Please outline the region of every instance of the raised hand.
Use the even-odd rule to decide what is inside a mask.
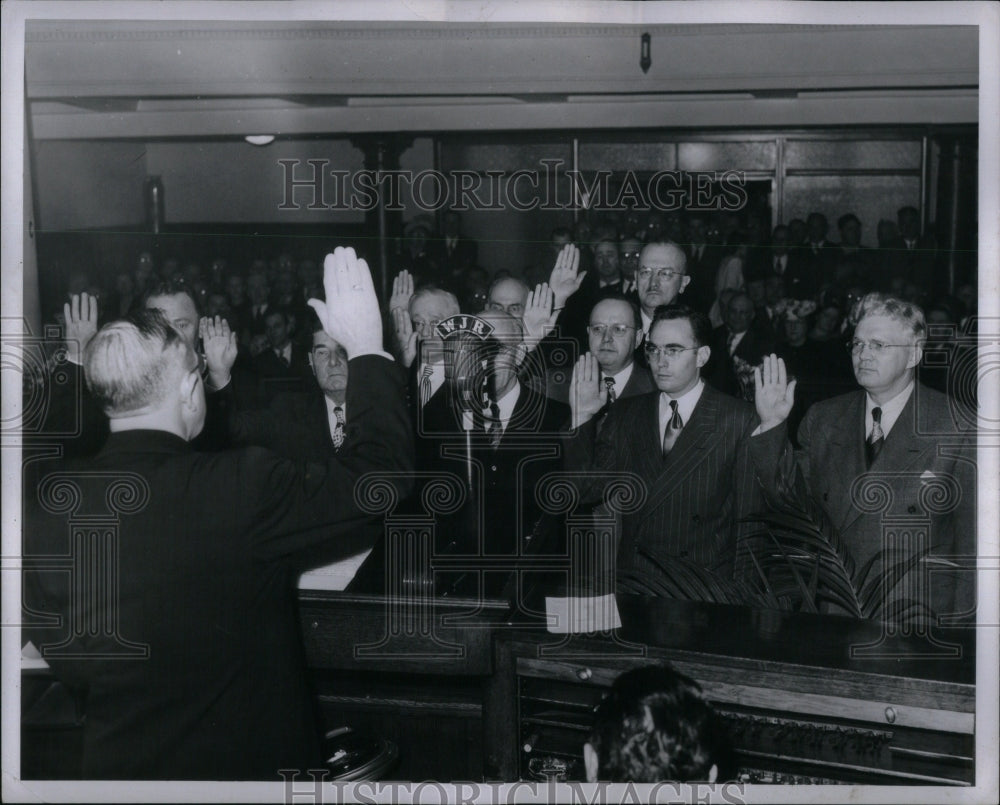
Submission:
[[[788,381],[784,361],[772,353],[764,358],[762,365],[754,369],[755,389],[755,403],[758,415],[761,421],[761,433],[779,425],[787,419],[793,406],[796,380]]]
[[[398,307],[391,310],[392,321],[393,319],[395,348],[398,357],[405,367],[409,368],[412,364],[416,357],[417,349],[418,333],[413,330],[408,310],[404,307]]]
[[[308,300],[308,304],[314,309],[326,333],[344,347],[349,359],[361,354],[382,353],[382,323],[380,310],[367,263],[357,257],[353,247],[337,247],[332,254],[328,254],[324,261],[324,276],[325,302],[315,299]]]
[[[605,405],[607,394],[606,389],[600,381],[600,368],[596,358],[592,353],[588,352],[579,358],[574,368],[571,380],[569,398],[572,416],[572,427],[576,428],[583,424],[593,417]]]
[[[211,384],[215,389],[220,389],[228,384],[232,367],[238,354],[237,339],[236,334],[232,332],[227,320],[217,315],[214,320],[210,317],[201,317],[199,324],[199,332],[204,350]]]
[[[70,302],[64,304],[65,332],[65,338],[67,349],[67,357],[72,363],[81,364],[84,349],[97,332],[98,326],[98,300],[96,296],[84,293],[79,295],[73,294]]]
[[[414,284],[412,276],[409,271],[404,269],[393,279],[392,293],[390,298],[389,309],[391,313],[398,309],[402,309],[407,310],[409,303],[414,291]]]
[[[547,283],[537,284],[534,290],[529,292],[525,306],[523,321],[525,335],[524,342],[529,351],[534,349],[542,339],[554,329],[558,313],[553,311],[553,300],[554,294]]]
[[[554,295],[554,306],[561,309],[569,297],[578,290],[587,272],[578,273],[579,263],[579,248],[573,244],[567,244],[560,252],[550,276],[549,283]]]

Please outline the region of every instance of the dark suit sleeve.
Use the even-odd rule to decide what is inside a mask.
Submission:
[[[810,470],[809,465],[809,449],[815,425],[814,411],[810,408],[799,427],[798,434],[801,449],[795,450],[789,439],[787,422],[749,439],[749,455],[752,467],[769,508],[782,509],[792,505],[802,506],[805,502],[801,496],[809,493]]]
[[[47,377],[44,391],[45,413],[37,433],[40,441],[56,443],[62,446],[64,456],[68,458],[95,455],[103,445],[109,434],[108,419],[87,386],[82,366],[68,361],[64,365],[53,370]]]
[[[760,423],[756,415],[747,415],[743,421],[743,431],[739,438],[733,480],[733,488],[735,496],[733,526],[736,548],[734,567],[734,577],[738,579],[748,579],[753,573],[753,568],[744,549],[744,543],[740,538],[756,530],[754,522],[743,522],[754,515],[760,513],[764,507],[764,500],[751,454],[752,433]]]
[[[243,477],[247,500],[254,513],[252,527],[255,550],[264,558],[290,554],[317,546],[325,542],[336,543],[342,557],[371,547],[371,532],[356,527],[378,516],[361,508],[358,499],[364,492],[357,482],[368,473],[385,473],[385,480],[401,500],[412,487],[413,442],[401,376],[394,364],[383,357],[371,355],[351,360],[347,399],[353,433],[342,451],[322,465],[297,463],[280,459],[267,451],[251,449],[243,452],[239,471]]]
[[[616,471],[621,463],[618,453],[618,441],[626,437],[622,431],[624,417],[615,415],[629,407],[624,400],[620,400],[605,417],[599,430],[597,426],[598,417],[593,417],[567,436],[564,451],[564,469],[569,473],[580,495],[582,504],[601,503],[608,475]],[[589,477],[573,476],[573,472],[587,472]]]

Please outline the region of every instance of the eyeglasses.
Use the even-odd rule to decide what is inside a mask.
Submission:
[[[853,355],[859,355],[867,345],[872,355],[876,356],[881,355],[885,349],[892,347],[910,347],[913,345],[888,344],[875,340],[867,342],[859,339],[854,339],[846,344],[848,351]]]
[[[678,345],[668,345],[660,346],[647,341],[644,347],[645,353],[650,363],[659,362],[664,356],[673,359],[679,357],[683,352],[695,350],[701,348],[697,346],[691,347],[682,347]]]
[[[513,316],[518,317],[522,316],[524,311],[524,305],[520,303],[515,303],[508,305],[504,305],[500,303],[491,301],[486,304],[485,309],[493,311],[503,311]]]
[[[427,332],[432,332],[435,327],[440,323],[441,319],[421,320],[423,319],[411,319],[413,328],[422,333]]]
[[[636,327],[618,323],[609,325],[603,324],[596,324],[588,325],[587,329],[590,335],[604,339],[605,335],[609,330],[614,337],[622,338],[626,336],[629,331],[634,331]]]
[[[683,276],[682,272],[667,268],[654,268],[646,266],[642,266],[637,270],[637,275],[640,279],[647,280],[651,278],[654,273],[659,280],[666,282],[672,281],[676,277]]]

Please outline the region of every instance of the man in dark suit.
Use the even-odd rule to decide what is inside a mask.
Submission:
[[[510,592],[511,566],[519,557],[538,549],[536,528],[543,513],[534,493],[540,477],[559,468],[559,448],[569,413],[568,406],[548,398],[519,381],[518,370],[525,357],[521,321],[502,311],[486,311],[476,318],[495,329],[485,341],[453,335],[444,342],[452,381],[443,385],[422,410],[418,433],[418,468],[433,473],[453,473],[470,486],[468,504],[455,515],[442,518],[437,531],[442,538],[436,552],[469,557],[468,570],[442,579],[444,589],[504,596]],[[466,451],[465,424],[470,427],[471,456]]]
[[[899,236],[889,242],[888,253],[883,259],[888,266],[888,280],[898,277],[915,284],[924,297],[941,289],[935,286],[934,270],[936,251],[936,244],[933,237],[921,234],[921,226],[920,213],[915,207],[907,206],[897,210],[897,221]]]
[[[716,391],[699,377],[710,354],[711,328],[705,315],[680,304],[657,309],[646,346],[657,391],[615,402],[598,432],[595,416],[604,404],[597,362],[593,356],[583,356],[576,366],[570,398],[576,435],[567,442],[565,466],[568,471],[583,469],[608,477],[613,473],[632,472],[646,481],[645,501],[638,510],[624,515],[617,567],[619,572],[640,571],[656,576],[662,572],[657,566],[677,556],[728,576],[745,571],[736,562],[738,521],[758,509],[758,498],[747,451],[750,435],[757,422],[751,405]],[[580,482],[583,501],[600,501],[606,481],[600,480]]]
[[[789,252],[789,269],[785,278],[786,292],[790,297],[798,299],[814,299],[824,284],[832,280],[839,250],[837,245],[825,239],[830,226],[824,214],[812,211],[807,218],[807,240],[802,245],[792,248]]]
[[[91,460],[40,468],[36,490],[26,501],[26,557],[73,557],[72,583],[63,573],[26,572],[26,602],[34,611],[58,615],[63,627],[36,628],[31,635],[55,673],[85,697],[83,773],[87,779],[282,780],[279,770],[322,768],[323,758],[305,676],[295,605],[295,558],[302,552],[326,543],[347,556],[361,549],[355,526],[371,519],[356,503],[356,484],[365,473],[380,472],[398,478],[412,470],[412,446],[398,373],[381,347],[381,321],[371,275],[351,249],[337,249],[326,261],[326,302],[312,301],[327,334],[346,349],[354,378],[347,396],[348,407],[360,412],[368,399],[379,399],[348,451],[322,465],[299,465],[258,447],[204,455],[189,448],[205,420],[205,396],[196,352],[158,312],[142,312],[134,321],[110,323],[95,336],[85,354],[86,378],[111,419],[111,436],[100,454]],[[72,539],[80,517],[112,519],[113,544],[103,533]],[[235,335],[210,339],[207,350],[234,358]],[[99,558],[115,571],[112,579],[88,571]]]
[[[750,399],[752,387],[752,375],[749,370],[759,365],[765,356],[773,350],[773,342],[768,335],[754,326],[756,311],[750,295],[740,290],[730,297],[723,311],[724,324],[713,330],[711,343],[712,353],[703,375],[713,387],[720,391],[742,399]]]
[[[909,520],[905,530],[914,537],[925,528],[932,555],[975,557],[976,547],[975,416],[947,400],[944,395],[915,383],[915,367],[920,363],[926,327],[919,307],[875,292],[863,298],[852,343],[852,364],[860,390],[813,404],[797,430],[801,449],[794,451],[788,437],[786,422],[794,401],[795,380],[787,381],[784,363],[772,354],[756,377],[756,405],[761,421],[760,432],[751,439],[751,456],[770,505],[781,508],[797,475],[813,501],[825,512],[858,569],[875,559],[874,572],[889,575],[889,567],[910,558],[919,545],[887,541],[891,517]],[[916,601],[940,615],[971,610],[976,600],[972,575],[959,572],[944,558],[933,561],[935,572],[925,575],[931,565],[923,561],[886,594],[886,602]],[[883,610],[883,619],[893,620],[892,609]]]
[[[623,284],[618,245],[613,241],[606,238],[597,242],[593,247],[595,271],[586,272],[578,290],[571,295],[565,303],[565,310],[559,315],[558,322],[561,335],[575,339],[583,352],[588,340],[587,334],[588,320],[591,311],[598,300],[608,294],[622,291]]]
[[[294,319],[289,310],[282,307],[274,307],[269,309],[265,315],[265,330],[268,346],[254,358],[254,367],[260,386],[260,394],[263,399],[270,400],[278,393],[302,391],[312,385],[312,376],[307,352],[292,337]]]
[[[595,304],[590,313],[588,328],[588,344],[590,353],[596,357],[600,370],[600,382],[607,395],[608,403],[606,410],[618,399],[644,394],[654,390],[655,386],[648,368],[635,363],[634,354],[641,340],[641,320],[637,305],[627,296],[619,293],[607,295]],[[569,402],[569,382],[568,377],[565,383],[558,384],[550,382],[547,388],[550,396],[562,402]]]
[[[690,279],[686,300],[693,308],[707,313],[715,297],[715,282],[717,270],[725,251],[719,243],[710,243],[708,220],[701,214],[691,214],[688,219],[687,234],[688,240],[686,270]]]
[[[462,293],[464,271],[477,264],[478,246],[477,241],[463,236],[460,212],[449,210],[443,214],[440,236],[428,245],[427,254],[439,269],[440,284],[447,288],[457,295]]]

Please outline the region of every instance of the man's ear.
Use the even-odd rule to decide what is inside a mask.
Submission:
[[[715,783],[717,779],[718,775],[718,768],[716,764],[713,764],[709,771],[707,783]]]
[[[185,409],[193,409],[199,406],[200,402],[196,395],[196,388],[201,379],[197,372],[188,372],[182,377],[179,388],[179,392],[182,405]]]
[[[678,294],[683,293],[686,288],[691,280],[691,276],[685,274],[682,278],[678,291]]]
[[[705,345],[698,348],[696,355],[696,362],[699,369],[705,366],[709,359],[711,354],[711,346]]]
[[[922,359],[923,353],[922,347],[923,345],[921,341],[917,341],[914,346],[907,364],[907,369],[913,368],[919,365]]]
[[[586,776],[586,781],[590,783],[597,782],[599,765],[597,752],[589,742],[584,743],[584,760]]]

